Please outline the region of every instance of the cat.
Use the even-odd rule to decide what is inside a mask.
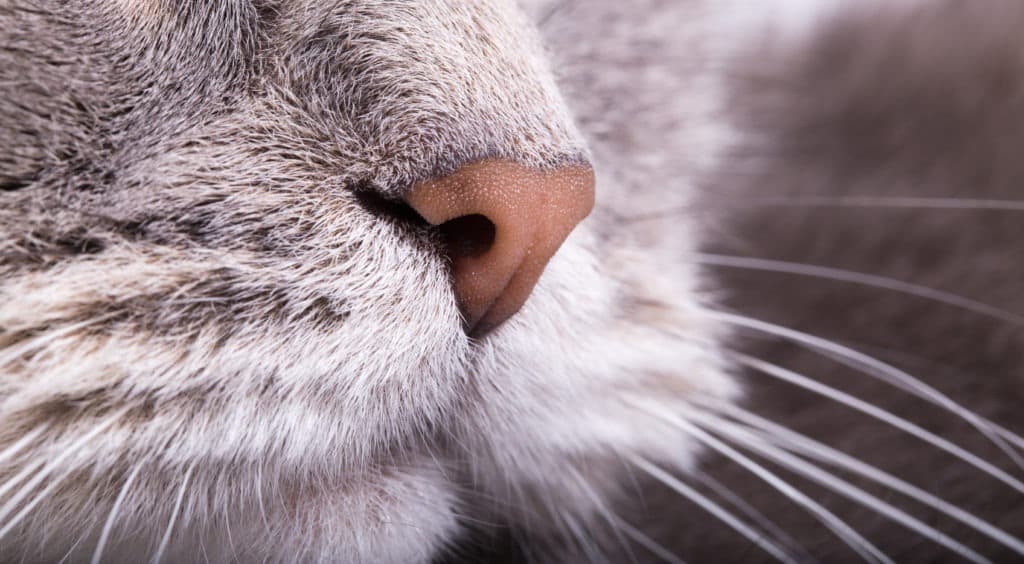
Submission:
[[[835,5],[824,2],[566,1],[231,0],[219,3],[161,0],[14,1],[0,6],[0,140],[0,458],[0,561],[316,561],[349,562],[848,560],[1013,559],[1021,556],[1020,428],[1019,307],[1013,191],[1021,10],[1007,2]],[[975,517],[912,503],[871,485],[849,460],[833,478],[860,477],[850,505],[816,481],[811,463],[846,461],[771,422],[795,429],[936,494]],[[866,407],[829,389],[816,396],[784,381],[831,386],[869,399]],[[912,421],[873,425],[871,409],[886,409]],[[590,212],[591,168],[598,196]]]
[[[516,308],[530,282],[516,282],[510,305],[483,299],[451,282],[465,270],[451,269],[442,233],[414,212],[442,223],[437,208],[474,174],[500,192],[533,182],[552,199],[575,185],[584,202],[568,204],[575,219],[587,212],[585,171],[565,184],[521,179],[531,170],[560,175],[585,166],[589,156],[526,17],[507,0],[402,2],[153,2],[9,3],[3,7],[4,160],[2,344],[3,553],[13,560],[70,560],[427,562],[455,540],[467,522],[492,520],[541,533],[592,519],[605,496],[623,483],[619,457],[628,452],[680,468],[693,453],[682,432],[648,411],[667,410],[695,389],[726,397],[736,392],[714,352],[681,336],[710,324],[693,305],[689,267],[659,266],[665,276],[650,280],[653,256],[611,229],[581,226],[564,242],[519,313],[483,337],[471,336],[477,322],[499,324],[486,307]],[[499,222],[491,244],[499,248],[520,225]],[[687,366],[694,379],[667,377],[678,366]],[[532,228],[534,207],[517,221]]]

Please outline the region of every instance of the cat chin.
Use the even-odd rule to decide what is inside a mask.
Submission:
[[[105,562],[134,562],[159,553],[163,562],[328,562],[397,564],[429,562],[458,529],[456,497],[435,462],[411,458],[401,467],[350,476],[342,486],[308,480],[299,482],[268,475],[210,464],[195,467],[187,482],[190,492],[202,492],[178,499],[182,477],[143,472],[134,479],[138,489],[117,508],[123,527],[105,540],[101,553]],[[105,520],[112,510],[109,499],[84,508],[73,497],[82,494],[71,489],[54,495],[54,502],[38,510],[20,536],[24,560],[87,562],[96,554]],[[259,481],[275,477],[273,488],[266,484],[259,490]],[[75,502],[72,506],[59,504],[64,494]],[[247,492],[244,497],[231,498],[229,491]],[[162,545],[168,530],[174,540]],[[75,539],[66,539],[67,531],[75,531]],[[93,523],[92,528],[83,530],[83,523]]]
[[[567,520],[585,522],[606,517],[607,504],[626,494],[633,460],[642,458],[682,472],[692,468],[702,449],[671,420],[686,410],[695,397],[731,402],[741,394],[718,352],[716,337],[721,332],[715,323],[705,317],[691,270],[655,269],[645,256],[622,247],[609,252],[599,238],[585,228],[575,233],[554,260],[525,309],[481,347],[470,379],[472,392],[456,432],[457,441],[466,450],[465,473],[482,496],[472,504],[483,520],[505,520],[540,533],[566,529]]]

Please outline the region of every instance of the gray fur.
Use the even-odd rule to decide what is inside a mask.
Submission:
[[[694,302],[689,266],[679,265],[652,279],[648,269],[622,268],[652,259],[606,224],[592,223],[568,240],[520,316],[478,344],[464,334],[439,239],[427,226],[385,213],[408,186],[483,157],[504,158],[542,169],[579,161],[587,154],[527,19],[507,0],[467,3],[451,1],[225,2],[212,7],[198,2],[84,0],[71,6],[23,1],[2,6],[1,112],[4,153],[0,261],[0,447],[44,427],[32,445],[1,463],[4,480],[53,459],[41,501],[0,541],[4,558],[89,560],[109,514],[116,515],[104,557],[131,561],[160,553],[168,561],[239,558],[244,561],[428,562],[470,522],[488,520],[546,534],[596,519],[597,508],[620,491],[625,473],[617,458],[629,451],[684,467],[693,452],[684,437],[631,402],[669,408],[697,389],[727,396],[735,393],[713,350],[686,342],[687,334],[714,331]],[[77,450],[70,447],[104,423],[110,427]],[[686,382],[666,377],[679,366],[689,366]],[[112,510],[124,484],[131,482],[116,514]]]
[[[798,347],[723,327],[707,308],[724,308],[817,334],[890,360],[1004,426],[1021,431],[1020,326],[921,299],[818,279],[700,266],[697,250],[817,264],[896,278],[959,294],[1021,317],[1018,216],[1009,211],[759,206],[757,198],[901,195],[1014,199],[1020,178],[1021,10],[1014,2],[867,2],[821,21],[803,9],[843,4],[824,0],[757,3],[717,0],[561,1],[459,0],[234,0],[214,3],[162,0],[18,0],[0,5],[0,397],[0,489],[0,528],[26,504],[39,500],[0,542],[0,561],[90,561],[113,513],[104,561],[148,560],[167,539],[162,561],[511,562],[661,561],[610,521],[614,513],[686,561],[760,561],[768,556],[629,464],[631,456],[652,460],[684,479],[714,476],[787,530],[813,558],[843,562],[851,551],[776,492],[659,418],[711,396],[764,414],[901,476],[1021,536],[1021,497],[956,460],[830,403],[732,366],[736,349],[787,366],[902,414],[1019,475],[1003,454],[963,421]],[[439,236],[396,203],[410,186],[488,156],[546,169],[590,159],[598,173],[598,208],[558,252],[523,311],[478,343],[464,334]],[[936,561],[950,554],[824,490],[795,481],[899,561]],[[998,562],[1015,555],[931,511],[900,505]],[[4,516],[5,507],[35,475],[41,481]]]

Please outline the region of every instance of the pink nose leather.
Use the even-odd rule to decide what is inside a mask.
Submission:
[[[528,298],[547,264],[575,226],[590,213],[594,203],[594,174],[589,166],[577,165],[546,171],[533,169],[513,162],[498,160],[483,160],[464,166],[446,177],[419,183],[406,196],[406,202],[430,224],[441,225],[448,241],[448,248],[453,267],[455,292],[471,335],[481,336],[499,325],[517,312]]]

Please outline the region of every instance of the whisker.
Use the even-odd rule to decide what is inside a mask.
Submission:
[[[134,481],[143,466],[139,463],[126,479],[112,507],[101,533],[99,540],[95,549],[91,560],[91,564],[99,564],[101,560],[102,554],[107,543],[111,533],[121,506],[124,501]]]
[[[669,474],[657,466],[638,456],[631,457],[632,463],[652,477],[688,499],[708,512],[733,529],[747,539],[761,548],[776,560],[787,563],[794,563],[798,561],[776,544],[769,541],[763,533],[755,530],[717,503]]]
[[[693,478],[700,482],[730,503],[779,542],[781,547],[788,549],[798,562],[811,562],[815,560],[800,543],[749,503],[744,500],[733,491],[706,473],[699,472],[694,474]]]
[[[264,496],[262,487],[263,475],[263,471],[262,466],[257,466],[254,484],[257,504],[259,509],[261,519],[268,535],[271,533],[271,529],[267,515],[264,502]]]
[[[151,564],[158,564],[169,544],[184,498],[191,475],[196,465],[194,462],[186,471],[183,477],[174,506],[171,513],[167,527],[156,552],[151,560]]]
[[[52,459],[12,497],[0,509],[0,523],[4,522],[10,514],[35,487],[55,470],[64,460],[77,453],[83,446],[118,420],[128,409],[124,409],[96,426],[92,430],[64,449]],[[0,539],[12,529],[19,518],[11,522],[6,523],[0,530]],[[42,496],[37,496],[35,500],[26,507],[31,508],[40,501]],[[54,487],[58,480],[46,488],[47,494]],[[18,516],[23,516],[27,512],[23,510]]]
[[[669,564],[687,564],[686,561],[680,558],[652,539],[625,521],[619,519],[617,525],[626,535],[649,551],[653,554]]]
[[[546,10],[544,14],[540,16],[536,24],[539,29],[544,29],[557,13],[570,6],[576,3],[576,0],[562,0]]]
[[[697,263],[714,266],[791,274],[851,283],[894,291],[931,300],[997,319],[1015,325],[1024,325],[1024,316],[1016,315],[985,303],[956,294],[892,278],[835,268],[817,265],[757,258],[706,253],[695,253],[695,259]]]
[[[1024,211],[1024,201],[1018,200],[992,199],[926,197],[885,196],[785,196],[781,197],[756,197],[745,201],[747,205],[809,207],[893,208],[944,210],[1005,211]]]
[[[14,487],[26,479],[27,476],[35,472],[45,464],[45,460],[39,460],[32,464],[28,465],[15,475],[8,479],[0,488],[0,500]]]
[[[30,443],[36,439],[49,428],[49,423],[44,423],[24,435],[18,440],[9,446],[0,453],[0,464],[18,453]]]
[[[948,397],[909,374],[889,364],[853,349],[828,340],[792,329],[753,318],[719,311],[709,311],[708,315],[725,323],[750,329],[795,341],[813,349],[830,353],[839,357],[836,361],[851,367],[868,369],[862,372],[950,411],[973,426],[1001,450],[1020,468],[1024,468],[1024,459],[1014,450],[991,428],[992,424],[989,420],[968,410]],[[1014,484],[1014,488],[1024,492],[1024,485],[993,466],[985,463],[989,467],[1006,477]],[[854,363],[849,364],[842,359]]]
[[[78,536],[78,538],[66,552],[60,561],[57,562],[57,564],[63,564],[69,560],[74,553],[77,548],[85,539],[86,535],[85,534]]]
[[[695,413],[687,415],[692,419],[697,420],[709,431],[746,447],[841,495],[862,505],[955,552],[966,559],[979,564],[992,564],[986,558],[945,534],[863,490],[815,465],[786,452],[782,449],[746,431],[741,427],[718,417]]]
[[[1024,541],[1009,534],[1004,531],[944,500],[892,475],[811,438],[741,408],[718,401],[711,400],[709,408],[726,414],[763,431],[761,437],[770,442],[781,441],[783,447],[800,453],[826,463],[841,467],[910,497],[955,519],[1010,548],[1020,554],[1024,555]]]
[[[6,354],[0,357],[0,367],[9,364],[21,356],[34,350],[37,350],[63,337],[90,326],[103,322],[117,315],[116,311],[104,315],[69,325],[57,330],[43,334],[35,338],[29,340],[18,346],[6,349]]]
[[[5,525],[0,529],[0,538],[2,538],[12,530],[16,526],[41,502],[58,487],[63,484],[66,479],[74,473],[74,469],[69,469],[54,480],[52,480],[38,493],[17,513],[7,521]],[[25,486],[19,493],[19,497],[23,498],[26,495],[31,492],[34,486],[38,484],[41,479],[46,477],[50,473],[45,470],[39,474],[40,480],[33,479],[32,488]]]
[[[238,551],[234,541],[233,535],[231,529],[231,517],[229,515],[224,517],[224,526],[230,552],[231,556],[230,561],[238,561]]]
[[[672,425],[724,456],[732,460],[773,487],[781,493],[805,509],[866,561],[894,564],[892,560],[834,514],[761,465],[701,429],[692,423],[673,413],[667,413],[653,406],[646,406],[639,402],[635,402],[638,408],[646,410],[653,415]]]
[[[997,423],[991,422],[990,424],[994,432],[1004,439],[1008,441],[1018,448],[1024,451],[1024,439],[1013,432]]]
[[[704,207],[734,208],[783,207],[799,208],[806,207],[856,208],[930,210],[969,211],[991,211],[1014,212],[1024,211],[1024,200],[924,197],[876,196],[762,196],[760,197],[728,198],[718,198],[701,202]],[[684,214],[693,212],[693,207],[681,206],[668,209],[639,213],[623,217],[623,221],[631,223],[669,219]]]
[[[580,547],[581,547],[588,561],[592,563],[603,562],[608,562],[607,559],[602,557],[594,542],[587,538],[587,534],[574,517],[564,512],[560,512],[561,519],[568,528]]]
[[[895,427],[922,440],[952,455],[999,480],[1018,491],[1024,493],[1024,484],[998,468],[959,446],[905,419],[841,391],[776,365],[738,353],[731,353],[740,363],[767,375],[774,377],[831,399]]]
[[[631,562],[636,563],[636,558],[617,525],[621,520],[616,515],[593,489],[583,476],[582,476],[574,469],[570,468],[570,472],[575,480],[580,486],[594,504],[602,518],[608,523],[624,550],[628,553]]]

